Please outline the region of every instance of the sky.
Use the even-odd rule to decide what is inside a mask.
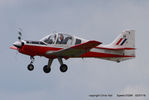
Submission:
[[[148,55],[149,48],[148,44],[149,40],[148,28],[149,24],[149,10],[149,0],[0,0],[0,35],[1,33],[0,42],[1,47],[0,58],[0,99],[5,100],[34,100],[32,99],[41,100],[51,99],[58,100],[101,100],[99,99],[106,100],[149,100],[149,71],[148,64],[149,66]],[[59,70],[59,64],[56,58],[52,65],[52,70],[49,74],[45,74],[42,69],[44,65],[48,64],[48,59],[41,57],[35,57],[35,61],[34,63],[35,69],[32,73],[27,70],[27,66],[30,62],[29,56],[23,55],[9,48],[17,39],[18,34],[17,33],[19,27],[23,30],[23,39],[28,40],[39,40],[43,37],[55,31],[60,32],[66,32],[76,36],[90,40],[97,40],[103,42],[103,44],[107,44],[113,41],[117,35],[119,35],[123,30],[128,29],[136,29],[136,58],[131,60],[126,61],[119,63],[98,59],[91,58],[83,59],[72,59],[64,60],[64,63],[68,65],[69,69],[66,73],[61,73]],[[136,93],[146,94],[146,97],[126,97],[118,98],[116,95],[121,93],[124,94],[138,94]],[[112,94],[114,97],[89,97],[93,94]]]

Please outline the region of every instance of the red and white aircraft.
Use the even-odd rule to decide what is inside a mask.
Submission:
[[[66,72],[68,68],[66,64],[63,63],[62,59],[77,58],[91,58],[91,57],[95,58],[99,58],[118,62],[130,59],[135,57],[135,31],[133,30],[125,30],[111,43],[107,45],[102,45],[102,43],[98,41],[92,40],[87,40],[74,36],[73,36],[59,32],[60,33],[55,33],[47,36],[38,41],[34,41],[24,40],[21,39],[21,32],[19,32],[18,41],[17,41],[9,48],[16,50],[21,53],[30,56],[31,61],[27,68],[28,68],[29,71],[32,71],[34,68],[33,64],[34,58],[34,56],[43,56],[49,59],[48,64],[43,67],[43,71],[48,74],[51,70],[51,65],[54,59],[58,59],[58,60],[60,64],[60,71],[62,72]]]

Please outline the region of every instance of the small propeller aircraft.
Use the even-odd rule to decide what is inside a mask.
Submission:
[[[97,41],[93,40],[88,40],[84,39],[74,36],[69,35],[61,32],[55,33],[47,36],[38,41],[36,41],[22,40],[22,33],[20,32],[18,32],[19,36],[18,37],[18,41],[17,41],[9,48],[16,50],[20,53],[31,56],[30,57],[31,61],[27,68],[28,68],[29,71],[32,71],[34,68],[33,61],[34,63],[34,57],[37,56],[43,56],[49,59],[48,62],[48,64],[43,67],[43,71],[48,74],[51,70],[51,65],[54,59],[58,59],[58,60],[60,64],[60,71],[62,72],[66,72],[68,68],[66,64],[64,64],[62,59],[77,58],[99,58],[112,61],[120,62],[126,60],[128,60],[135,57],[135,30],[125,30],[111,43],[107,45],[102,45],[102,42]]]

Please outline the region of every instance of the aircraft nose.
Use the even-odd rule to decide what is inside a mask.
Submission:
[[[20,48],[22,46],[22,42],[18,41],[17,41],[13,43],[14,46],[18,48]]]

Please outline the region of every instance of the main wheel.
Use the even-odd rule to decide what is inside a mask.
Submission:
[[[62,72],[66,72],[68,68],[66,64],[62,64],[60,67],[60,71]]]
[[[29,71],[32,71],[34,69],[34,65],[33,64],[29,64],[27,67]]]
[[[52,69],[47,66],[49,65],[45,65],[43,68],[43,70],[45,73],[49,73],[51,70]]]

